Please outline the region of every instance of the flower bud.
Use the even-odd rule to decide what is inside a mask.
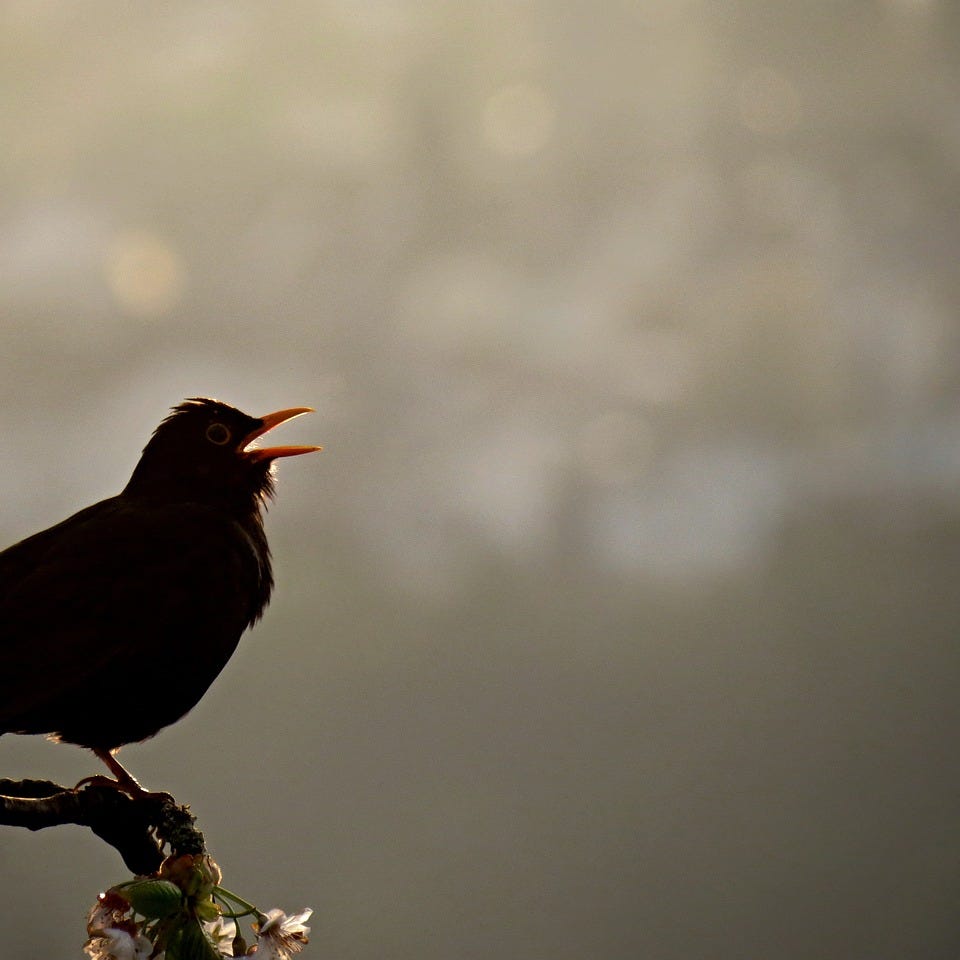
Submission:
[[[111,889],[98,895],[96,903],[89,913],[87,920],[87,931],[90,936],[114,926],[130,916],[131,906],[129,900],[115,889]]]
[[[161,866],[159,873],[160,877],[175,884],[189,897],[208,899],[222,878],[222,872],[214,860],[207,855],[195,855],[185,854],[175,857],[168,857]]]

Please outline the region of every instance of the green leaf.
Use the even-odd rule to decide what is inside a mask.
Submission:
[[[146,918],[161,919],[170,916],[182,908],[183,894],[179,887],[167,880],[149,879],[134,882],[125,888],[123,893],[132,905],[135,911]]]
[[[204,933],[197,921],[189,921],[183,928],[181,937],[178,946],[177,960],[222,960],[221,956]]]

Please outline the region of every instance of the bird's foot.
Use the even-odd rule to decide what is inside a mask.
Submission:
[[[119,790],[135,800],[174,801],[173,796],[164,791],[156,792],[146,790],[141,785],[119,762],[112,751],[100,748],[92,748],[93,752],[105,763],[114,775],[115,779],[102,775],[91,775],[80,780],[73,789],[77,790],[88,785],[95,785]]]
[[[76,792],[87,786],[105,787],[115,789],[129,793],[129,789],[125,789],[126,785],[105,775],[98,774],[88,776],[83,778],[74,786],[73,791]]]
[[[87,786],[95,786],[118,790],[136,801],[175,802],[172,795],[164,791],[149,791],[145,789],[132,777],[114,779],[106,775],[97,774],[85,777],[74,786],[73,791],[78,791]]]

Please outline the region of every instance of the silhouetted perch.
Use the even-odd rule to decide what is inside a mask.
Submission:
[[[54,826],[69,824],[84,826],[117,850],[127,867],[135,874],[143,876],[157,873],[164,858],[163,845],[169,845],[171,855],[206,853],[203,834],[195,827],[195,819],[186,806],[178,804],[167,794],[148,794],[132,797],[113,787],[91,784],[79,789],[69,788],[50,781],[0,779],[0,824],[24,827],[34,831]]]

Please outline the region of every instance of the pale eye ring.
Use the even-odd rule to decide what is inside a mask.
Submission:
[[[207,428],[205,434],[206,438],[213,444],[222,446],[230,442],[232,435],[230,430],[224,424],[217,422],[213,422]]]

